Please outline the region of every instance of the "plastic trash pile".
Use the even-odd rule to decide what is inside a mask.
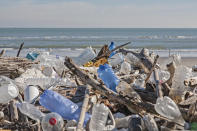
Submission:
[[[21,130],[64,131],[62,130],[73,131],[102,131],[106,130],[117,131],[138,131],[183,130],[197,130],[197,87],[196,64],[192,69],[181,64],[181,57],[177,55],[172,55],[166,64],[166,68],[161,68],[154,53],[150,52],[146,49],[142,49],[139,53],[121,47],[116,49],[115,43],[112,42],[110,45],[105,45],[99,52],[89,47],[85,49],[78,57],[74,58],[69,64],[64,57],[52,55],[48,52],[31,52],[27,54],[26,58],[35,62],[19,76],[15,78],[11,78],[1,75],[0,78],[0,129]],[[84,78],[84,74],[88,76]]]

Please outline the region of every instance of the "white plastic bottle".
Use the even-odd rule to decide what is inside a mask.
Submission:
[[[18,96],[19,92],[17,87],[10,78],[4,76],[0,76],[0,103],[5,103],[3,104],[7,103],[12,99]]]
[[[106,107],[103,103],[101,104],[97,104],[93,106],[93,110],[91,119],[89,127],[90,129],[90,131],[101,131],[105,129],[105,127],[107,120],[109,112],[109,110],[107,106]]]
[[[50,113],[44,116],[41,123],[43,131],[61,131],[63,130],[64,122],[62,118],[59,114],[53,112],[51,113]]]

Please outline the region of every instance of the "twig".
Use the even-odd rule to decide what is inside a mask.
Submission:
[[[21,51],[24,45],[24,41],[20,46],[16,57],[19,57]]]

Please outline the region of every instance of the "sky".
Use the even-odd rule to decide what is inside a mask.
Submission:
[[[46,28],[50,27],[55,28],[197,28],[197,0],[0,0],[0,27],[41,27]]]

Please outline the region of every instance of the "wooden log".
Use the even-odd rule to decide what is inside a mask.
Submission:
[[[11,117],[11,121],[18,121],[18,111],[16,105],[16,101],[14,100],[13,99],[10,103],[10,111]]]
[[[21,51],[24,45],[24,41],[20,46],[16,57],[19,57]]]
[[[85,118],[86,111],[88,106],[89,98],[89,87],[90,89],[89,85],[87,85],[84,99],[81,111],[79,121],[77,127],[77,131],[83,131],[83,126]]]
[[[155,110],[154,109],[154,105],[150,103],[140,102],[136,101],[132,99],[126,99],[126,98],[121,96],[107,88],[106,86],[102,85],[100,85],[100,83],[87,74],[75,65],[69,57],[66,57],[65,60],[65,66],[72,71],[72,73],[78,76],[84,84],[89,84],[93,89],[98,91],[101,95],[106,96],[109,100],[117,102],[126,106],[131,112],[136,113],[142,113],[146,111],[151,113],[151,112],[156,114]]]

